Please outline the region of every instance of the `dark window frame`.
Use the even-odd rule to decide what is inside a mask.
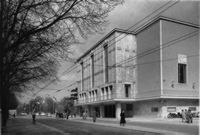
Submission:
[[[157,107],[151,107],[151,112],[159,112],[159,108]]]
[[[106,58],[104,58],[105,72],[105,82],[107,83],[109,80],[108,65],[108,45],[107,42],[104,46],[104,57]]]
[[[94,61],[95,63],[94,59],[94,55],[92,53],[91,58],[91,78],[92,88],[94,88]]]
[[[124,85],[125,91],[125,97],[130,97],[131,84],[126,84]]]
[[[126,104],[126,111],[132,111],[133,109],[133,104]]]
[[[187,83],[187,64],[179,63],[178,64],[178,83],[184,84]]]

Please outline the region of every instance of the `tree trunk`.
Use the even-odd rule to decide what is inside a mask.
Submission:
[[[1,104],[2,112],[2,126],[3,128],[6,127],[7,121],[9,117],[9,101],[10,95],[9,97],[10,93],[9,95],[9,89],[5,87],[3,87],[2,90],[2,100]]]

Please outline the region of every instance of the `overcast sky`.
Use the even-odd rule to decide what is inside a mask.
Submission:
[[[86,38],[84,44],[73,46],[72,51],[73,49],[74,53],[73,58],[77,58],[81,56],[85,52],[94,45],[102,38],[113,29],[115,28],[126,29],[126,30],[150,14],[151,16],[145,19],[144,21],[146,21],[154,16],[159,12],[163,10],[163,9],[156,12],[157,13],[151,14],[151,13],[158,9],[164,5],[170,5],[176,2],[174,1],[173,0],[170,4],[169,1],[149,0],[125,0],[125,2],[121,5],[117,6],[114,10],[110,12],[108,19],[107,17],[108,23],[108,24],[105,30],[100,34],[89,35],[87,40]],[[199,2],[193,2],[186,1],[182,2],[178,2],[160,15],[165,16],[193,23],[198,24],[199,18],[198,14],[199,12],[198,7]],[[73,72],[71,72],[66,74],[62,74],[64,70],[65,71],[73,64],[68,62],[63,62],[60,67],[59,71],[59,75],[58,75],[62,81],[59,83],[53,84],[48,87],[37,94],[40,95],[44,96],[48,94],[51,96],[55,96],[58,100],[65,96],[69,96],[69,92],[67,90],[63,90],[59,92],[55,92],[59,89],[65,88],[65,87],[70,85],[77,77]],[[32,98],[31,94],[28,95],[30,96],[24,96],[26,97],[22,100],[28,100]],[[37,88],[36,91],[38,91]]]

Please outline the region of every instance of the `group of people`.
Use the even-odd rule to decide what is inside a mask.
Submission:
[[[190,110],[184,109],[186,110],[182,110],[182,122],[191,123],[193,123],[192,115],[191,110]]]
[[[63,118],[64,117],[63,113],[59,112],[56,112],[56,118]]]
[[[182,115],[181,113],[182,117],[182,122],[191,123],[193,123],[192,115],[191,110],[184,109],[186,110],[182,110]],[[123,109],[122,108],[120,115],[120,126],[124,126],[126,123],[125,117],[125,113]],[[96,110],[95,112],[94,110],[92,114],[93,122],[96,122],[97,114]],[[36,118],[35,109],[34,109],[32,114],[33,124],[35,124]],[[87,116],[87,112],[85,112],[87,111],[83,112],[82,117],[83,115],[83,120],[86,120]],[[60,118],[61,116],[62,118],[61,113],[59,114],[60,113],[56,113],[56,115],[58,118],[60,114]],[[15,116],[14,114],[13,118]]]

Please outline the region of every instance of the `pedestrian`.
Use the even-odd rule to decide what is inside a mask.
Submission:
[[[182,115],[181,113],[182,117],[182,122],[186,122],[186,115],[184,110],[182,110]]]
[[[124,126],[126,122],[125,117],[125,113],[123,109],[122,110],[120,114],[120,118],[121,116],[120,121],[120,127],[121,125]]]
[[[85,111],[85,121],[87,118],[87,111]]]
[[[32,120],[34,125],[36,121],[36,116],[35,112],[36,114],[35,109],[34,107],[32,114]]]
[[[67,119],[69,119],[69,117],[70,113],[68,112],[65,114],[67,115]]]
[[[191,110],[188,110],[188,123],[193,123],[193,120]]]
[[[84,110],[83,115],[83,120],[86,120],[87,114]]]
[[[85,112],[83,112],[82,114],[82,118],[84,121]]]
[[[95,124],[96,120],[96,111],[93,111],[92,118],[93,116],[93,121]]]
[[[186,116],[185,121],[187,123],[189,123],[189,117],[187,109],[185,109],[185,118]]]

